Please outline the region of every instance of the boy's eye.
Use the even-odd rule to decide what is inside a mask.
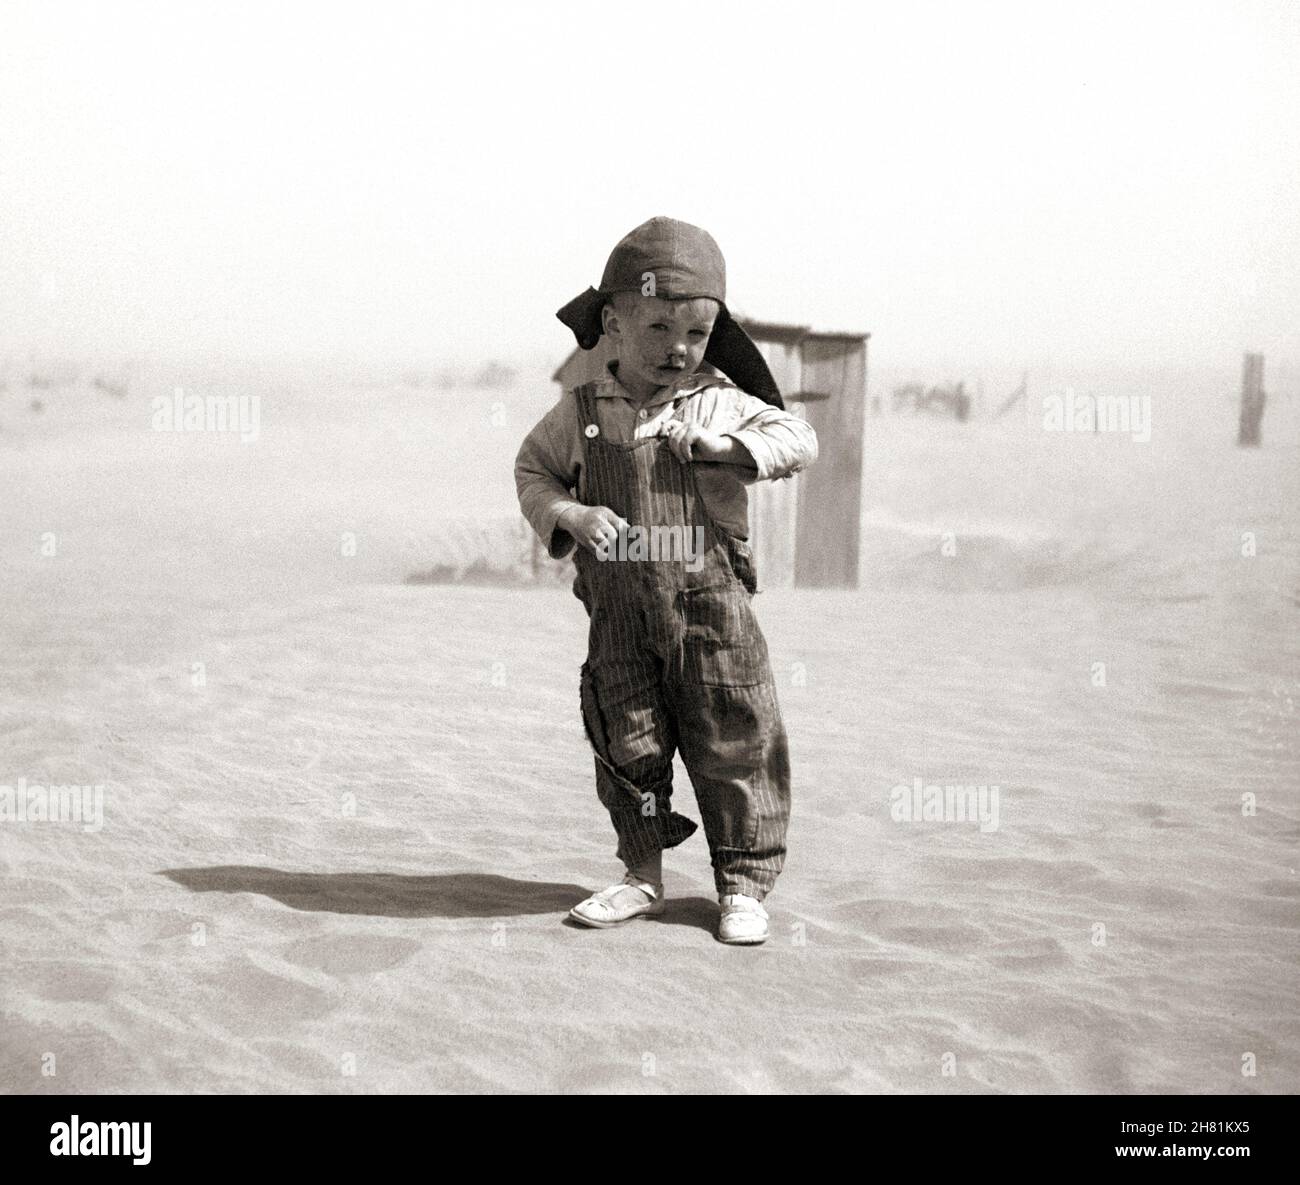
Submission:
[[[696,329],[697,330],[691,330],[689,335],[695,337],[700,337],[705,336],[704,331]]]
[[[665,330],[668,328],[666,324],[662,323],[652,323],[650,328],[657,330]]]

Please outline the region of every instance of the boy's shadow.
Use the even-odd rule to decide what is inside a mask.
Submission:
[[[344,873],[291,872],[256,866],[216,866],[160,870],[160,874],[194,892],[255,893],[271,898],[291,908],[305,911],[397,917],[473,918],[552,914],[566,915],[569,909],[593,890],[571,883],[519,880],[489,873],[459,873],[413,876],[376,872]],[[699,897],[670,902],[660,922],[711,927],[716,923],[717,906]]]

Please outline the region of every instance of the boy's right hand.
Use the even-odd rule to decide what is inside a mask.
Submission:
[[[629,530],[629,524],[610,508],[602,506],[589,507],[574,507],[562,514],[557,525],[570,533],[578,543],[599,556],[607,556],[611,547],[615,545],[620,534]]]

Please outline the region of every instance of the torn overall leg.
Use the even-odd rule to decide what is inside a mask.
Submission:
[[[583,664],[581,680],[581,707],[585,728],[595,755],[597,795],[608,810],[618,838],[617,856],[628,868],[635,867],[656,853],[681,843],[697,830],[695,822],[671,810],[672,758],[676,748],[671,716],[667,709],[653,656],[647,655],[618,663]]]

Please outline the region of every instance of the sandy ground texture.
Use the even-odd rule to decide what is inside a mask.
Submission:
[[[1278,543],[1287,500],[1253,507],[1262,566],[1246,570],[1205,557],[1218,545],[1235,561],[1240,522],[1199,514],[1190,478],[1158,523],[1193,521],[1174,549],[1124,542],[1123,483],[1093,537],[1122,545],[1083,548],[1044,499],[1037,521],[1012,530],[986,463],[1002,446],[986,438],[883,436],[867,497],[896,486],[931,450],[970,478],[947,506],[921,481],[864,528],[888,580],[855,592],[766,591],[758,599],[793,748],[795,799],[788,867],[771,899],[772,940],[760,949],[722,947],[702,833],[667,856],[668,913],[610,932],[566,924],[569,906],[616,877],[612,833],[596,799],[576,699],[586,620],[565,587],[403,586],[410,532],[452,515],[473,524],[509,510],[508,471],[467,504],[445,505],[432,458],[490,425],[448,415],[429,425],[400,406],[388,435],[340,440],[341,409],[276,436],[272,416],[258,454],[231,441],[162,440],[115,422],[77,445],[51,428],[5,444],[0,510],[7,590],[0,634],[0,783],[103,785],[102,823],[0,820],[0,1087],[7,1091],[433,1091],[1276,1092],[1300,1089],[1297,654],[1293,535]],[[998,826],[892,818],[891,790],[915,781],[998,786]],[[984,524],[959,566],[942,568],[930,538],[963,507]],[[351,568],[336,546],[347,530],[361,539]],[[699,817],[683,773],[678,808]],[[495,445],[507,460],[522,421]]]

